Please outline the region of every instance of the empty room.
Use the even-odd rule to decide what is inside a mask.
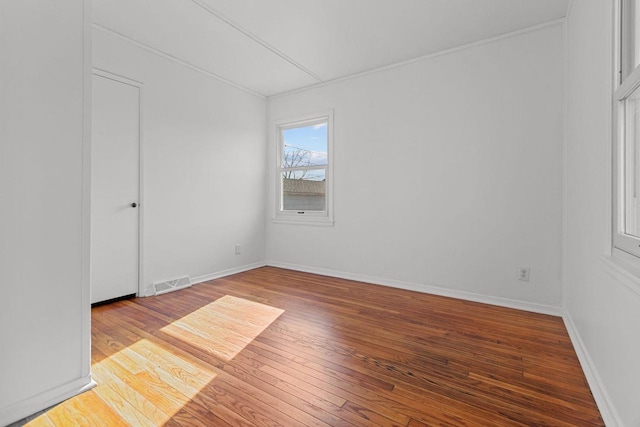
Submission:
[[[0,0],[0,426],[640,426],[640,128],[640,6],[629,0]]]

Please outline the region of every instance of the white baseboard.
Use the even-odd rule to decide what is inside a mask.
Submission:
[[[264,262],[258,262],[217,272],[213,273],[192,278],[192,284],[200,283],[235,274],[254,269],[266,266],[267,264]]]
[[[588,383],[604,422],[608,427],[623,427],[623,423],[620,418],[604,386],[596,368],[569,313],[566,310],[563,315],[563,319],[571,340]]]
[[[319,268],[305,266],[274,261],[267,261],[265,265],[340,278],[386,286],[436,295],[493,305],[560,317],[562,316],[562,308],[559,306],[553,306],[499,297],[495,297],[423,284],[391,280],[369,276]]]
[[[66,400],[76,395],[86,391],[96,386],[90,375],[62,385],[6,407],[0,408],[0,427],[26,418],[36,413]]]

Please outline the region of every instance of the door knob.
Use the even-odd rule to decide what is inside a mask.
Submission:
[[[134,202],[129,205],[133,208],[136,208],[137,206],[138,205]]]

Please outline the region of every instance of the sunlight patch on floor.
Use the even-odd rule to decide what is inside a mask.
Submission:
[[[52,408],[29,423],[29,427],[68,425],[98,426],[109,425],[157,426],[164,424],[195,398],[216,376],[216,372],[186,355],[176,355],[155,344],[149,337],[127,346],[112,340],[113,349],[119,350],[92,365],[92,375],[98,384],[95,388]],[[206,352],[230,361],[285,311],[278,308],[227,295],[161,328],[166,333]]]
[[[164,332],[197,347],[206,352],[217,356],[228,361],[232,359],[284,312],[284,310],[233,296],[227,295],[175,321],[161,329]]]
[[[92,375],[98,385],[93,389],[77,396],[51,409],[27,425],[31,427],[57,425],[72,425],[93,426],[116,425],[151,426],[163,425],[194,398],[216,375],[213,371],[194,364],[165,350],[147,339],[143,339],[92,365]]]

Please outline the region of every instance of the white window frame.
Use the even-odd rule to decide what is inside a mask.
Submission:
[[[624,24],[629,22],[629,17],[624,14],[625,6],[628,0],[619,0],[617,4],[616,41],[615,57],[616,68],[613,98],[613,170],[612,255],[635,265],[640,265],[640,237],[624,234],[625,212],[625,185],[627,181],[625,177],[625,104],[625,100],[634,93],[636,89],[640,88],[640,65],[629,72],[629,64],[633,59],[633,51],[625,40],[634,40],[635,32],[640,30]]]
[[[290,119],[275,121],[276,143],[276,186],[275,216],[273,222],[281,223],[332,226],[333,222],[333,110],[326,111],[305,115]],[[299,166],[291,168],[284,167],[283,162],[284,144],[283,131],[294,128],[309,126],[327,122],[327,166]],[[288,170],[316,170],[325,168],[325,184],[326,188],[325,199],[325,211],[291,211],[283,209],[282,173]]]

